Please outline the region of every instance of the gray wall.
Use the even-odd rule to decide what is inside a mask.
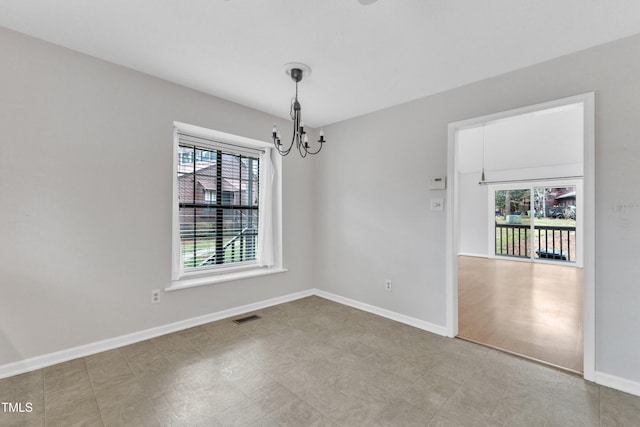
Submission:
[[[284,256],[287,273],[164,293],[160,304],[150,305],[150,290],[170,285],[173,121],[180,121],[261,140],[268,140],[274,121],[284,128],[287,122],[262,113],[13,32],[0,28],[0,138],[0,365],[8,363],[311,288],[311,195],[305,185],[312,179],[309,163],[290,156],[284,161],[283,182]]]
[[[320,157],[302,160],[289,156],[284,163],[284,248],[287,273],[163,294],[162,304],[150,305],[150,290],[169,285],[170,261],[172,122],[176,120],[258,139],[266,139],[274,120],[285,129],[285,122],[271,116],[5,30],[0,30],[0,95],[0,282],[0,365],[11,362],[309,288],[311,284],[325,290],[440,325],[445,324],[445,213],[429,211],[429,197],[444,197],[444,192],[427,190],[428,177],[447,174],[447,123],[587,92],[596,91],[596,299],[596,370],[640,382],[640,341],[635,338],[640,325],[636,301],[640,300],[638,250],[640,191],[639,178],[640,138],[640,35],[327,127],[328,144]],[[386,278],[393,279],[393,292],[382,289]]]
[[[640,141],[640,36],[635,36],[514,72],[336,124],[324,128],[330,141],[316,168],[316,210],[322,214],[317,217],[315,251],[318,261],[314,267],[316,286],[324,290],[440,325],[445,325],[445,259],[446,213],[429,211],[429,197],[443,197],[427,189],[428,177],[447,173],[447,124],[453,122],[592,91],[596,93],[596,371],[640,382],[640,342],[637,338],[640,322],[638,311],[640,266],[637,261],[640,251],[637,238],[640,234]],[[393,279],[393,292],[384,292],[383,285],[386,278]]]

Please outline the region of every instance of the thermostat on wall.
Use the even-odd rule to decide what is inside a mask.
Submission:
[[[442,190],[446,189],[446,177],[444,176],[439,176],[437,177],[431,177],[429,181],[429,189],[432,190]]]

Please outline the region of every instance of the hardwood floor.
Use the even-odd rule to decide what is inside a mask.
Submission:
[[[577,267],[460,256],[458,260],[459,322],[459,337],[465,339],[552,364],[579,373],[583,373],[583,270]]]

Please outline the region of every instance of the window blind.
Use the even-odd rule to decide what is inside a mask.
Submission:
[[[219,142],[196,136],[179,133],[177,159],[178,207],[180,241],[181,267],[184,272],[194,272],[218,268],[225,266],[255,263],[258,237],[260,164],[260,150]]]

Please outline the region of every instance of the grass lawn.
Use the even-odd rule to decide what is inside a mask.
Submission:
[[[191,268],[195,266],[198,266],[208,258],[215,254],[216,243],[216,239],[201,239],[196,242],[194,247],[193,241],[183,241],[181,247],[185,268]],[[238,239],[225,249],[224,258],[226,262],[233,261],[239,261],[242,257],[242,239]],[[227,244],[235,235],[233,236],[225,236],[223,240],[223,246]],[[250,239],[247,239],[247,244],[250,244]],[[194,259],[194,250],[195,252],[195,262]]]
[[[540,218],[536,218],[534,223],[535,225],[548,226],[561,226],[576,227],[576,221],[572,219],[560,219],[545,217]],[[497,224],[507,224],[505,216],[496,216],[495,220]],[[522,225],[530,225],[531,217],[522,216]]]

